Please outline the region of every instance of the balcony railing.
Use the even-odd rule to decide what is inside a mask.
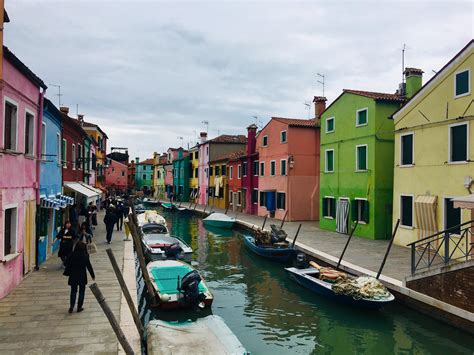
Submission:
[[[466,261],[471,259],[473,255],[474,241],[473,237],[474,227],[474,220],[450,228],[446,230],[406,245],[411,248],[411,270],[412,274],[418,271],[430,268],[436,266],[445,266],[457,262]]]

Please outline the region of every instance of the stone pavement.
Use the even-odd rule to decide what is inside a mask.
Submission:
[[[341,254],[348,237],[348,236],[334,232],[326,231],[319,228],[319,222],[306,221],[304,222],[285,222],[284,228],[291,240],[295,236],[299,223],[303,223],[297,239],[298,243],[323,252],[338,258]],[[389,243],[389,240],[370,240],[354,236],[353,237],[344,255],[343,260],[377,273],[379,269]],[[404,279],[411,274],[410,261],[410,248],[393,245],[383,270],[382,274],[389,277],[403,282]],[[243,213],[237,213],[236,220],[261,228],[265,217],[256,216]],[[271,224],[280,225],[282,221],[268,218],[265,224],[265,230],[269,230]],[[212,210],[218,212],[226,212],[223,210],[212,206]],[[204,211],[204,206],[198,205],[196,211]],[[183,203],[182,206],[189,207],[189,203]],[[229,211],[228,214],[234,217],[234,212]],[[208,205],[206,213],[211,210]]]
[[[39,270],[28,275],[12,293],[0,301],[0,354],[43,354],[86,353],[117,354],[120,346],[114,333],[108,321],[90,290],[87,286],[84,306],[85,310],[81,313],[68,313],[70,288],[67,284],[67,277],[63,276],[59,258],[54,254],[42,265]],[[96,281],[117,319],[120,318],[121,290],[106,253],[106,248],[111,247],[119,265],[122,269],[124,258],[124,244],[129,242],[123,242],[124,232],[114,232],[111,246],[105,244],[105,227],[102,222],[103,214],[99,214],[98,219],[99,223],[94,233],[94,239],[99,251],[91,256],[91,260],[96,276]],[[93,281],[88,274],[89,284]]]

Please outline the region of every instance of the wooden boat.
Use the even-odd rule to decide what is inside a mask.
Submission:
[[[150,234],[144,234],[142,238],[142,242],[145,252],[145,256],[148,261],[152,261],[168,259],[182,259],[186,261],[191,261],[193,250],[186,243],[180,239],[175,237],[171,237],[168,233],[152,233]],[[175,247],[179,245],[179,249]]]
[[[160,205],[164,208],[168,210],[174,210],[176,207],[173,203],[169,202],[164,202]]]
[[[319,279],[319,271],[313,267],[302,269],[291,267],[284,269],[288,272],[289,277],[304,287],[318,294],[333,300],[353,306],[363,308],[374,309],[378,309],[387,304],[393,301],[396,298],[391,294],[387,297],[379,299],[359,298],[357,299],[351,296],[335,293],[333,289],[333,283],[325,281]]]
[[[225,215],[227,214],[214,212],[204,219],[203,220],[204,224],[216,227],[223,228],[232,228],[235,222],[235,218]]]
[[[170,309],[191,308],[198,305],[201,307],[211,307],[213,300],[213,296],[205,281],[193,267],[186,263],[178,260],[162,260],[152,262],[147,265],[147,269],[149,273],[152,283],[160,299],[159,308],[164,309]],[[194,286],[194,292],[190,292],[189,289]],[[197,295],[200,299],[192,298],[193,295]]]
[[[154,200],[149,198],[143,198],[142,202],[144,206],[149,207],[155,207],[160,205],[160,202],[158,200]]]
[[[295,249],[287,243],[277,243],[267,246],[260,245],[256,245],[254,237],[250,236],[244,236],[244,243],[247,248],[253,252],[258,255],[274,261],[285,262],[287,261],[294,255]]]
[[[146,224],[150,223],[154,223],[161,224],[166,226],[166,222],[165,218],[158,214],[156,211],[152,210],[146,210],[145,212],[138,215],[137,218],[138,223],[140,227]]]

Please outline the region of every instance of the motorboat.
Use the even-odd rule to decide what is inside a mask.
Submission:
[[[214,227],[225,228],[232,228],[235,222],[235,218],[229,216],[223,213],[213,212],[215,213],[212,213],[207,217],[203,219],[204,224],[209,225]]]

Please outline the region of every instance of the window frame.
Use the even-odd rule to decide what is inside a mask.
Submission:
[[[233,166],[232,164],[229,168],[229,180],[233,180]]]
[[[467,68],[459,70],[458,71],[454,73],[454,81],[453,79],[454,85],[454,99],[470,95],[471,91],[471,73],[470,68]],[[465,93],[457,95],[456,92],[457,75],[463,73],[467,71],[468,73],[468,91]]]
[[[325,119],[326,126],[325,129],[325,133],[334,133],[335,131],[335,116],[331,116],[333,117],[329,117]],[[328,121],[329,121],[332,120],[333,122],[333,129],[331,130],[328,129]]]
[[[46,145],[47,141],[47,126],[46,122],[42,121],[41,126],[41,151],[39,159],[42,160],[47,160],[46,153],[47,155],[47,149]],[[43,129],[44,127],[44,131]]]
[[[361,220],[361,218],[359,218],[359,214],[362,218],[363,210],[361,210],[359,206],[360,206],[357,201],[364,201],[367,203],[368,203],[368,199],[366,198],[359,198],[357,197],[352,200],[356,201],[358,210],[357,211],[357,220],[358,224],[362,224],[365,225],[369,224],[368,222]],[[369,207],[369,215],[370,213],[370,205]],[[369,219],[370,221],[370,218]]]
[[[18,103],[14,100],[6,96],[4,96],[3,105],[3,133],[1,139],[2,137],[2,146],[5,151],[14,152],[18,152],[18,135],[19,131],[18,126],[19,122],[18,121],[19,107]],[[8,149],[5,147],[6,141],[5,142],[6,124],[5,107],[7,103],[15,107],[16,108],[15,113],[15,145],[14,149],[8,148]]]
[[[336,217],[337,216],[328,215],[324,215],[324,206],[325,200],[332,200],[333,203],[335,208],[334,209],[335,213],[336,211],[336,201],[337,201],[335,197],[333,196],[323,196],[322,204],[323,202],[322,211],[322,217],[326,219],[334,220]],[[330,207],[328,210],[332,210]]]
[[[237,167],[237,179],[240,180],[242,176],[242,169],[241,164],[238,164]]]
[[[6,214],[6,210],[13,209],[17,210],[16,211],[15,230],[14,253],[10,253],[6,254],[6,250],[4,250],[4,244],[2,247],[2,253],[0,261],[5,262],[10,260],[16,255],[18,255],[18,242],[19,212],[19,208],[18,203],[14,203],[12,204],[7,204],[3,207],[2,212],[3,216],[7,215]],[[3,218],[3,223],[0,227],[2,230],[3,239],[3,243],[5,243],[5,224],[6,220],[7,219]]]
[[[325,159],[325,163],[324,170],[325,173],[334,173],[335,169],[335,163],[334,165],[335,159],[335,151],[332,147],[332,149],[325,149],[324,155]],[[332,166],[332,170],[328,170],[328,157],[327,153],[329,152],[331,152],[333,153],[332,158],[333,159]]]
[[[414,154],[415,140],[414,138],[415,134],[414,132],[405,132],[407,133],[400,134],[400,138],[399,145],[400,143],[399,156],[399,166],[404,168],[409,167],[413,167],[415,164],[415,158]],[[413,136],[412,137],[412,163],[410,164],[403,164],[403,137],[409,135]]]
[[[262,138],[262,147],[268,147],[268,135],[264,135]]]
[[[78,170],[83,170],[83,162],[82,151],[83,145],[79,143],[77,144],[76,161],[77,166],[76,166]]]
[[[265,163],[264,161],[260,161],[259,164],[260,164],[259,167],[259,174],[260,172],[259,176],[264,177],[265,175]]]
[[[252,192],[251,198],[252,204],[257,204],[258,206],[259,198],[259,189],[254,188],[253,187]],[[254,199],[254,195],[255,191],[257,195],[256,194],[256,199]]]
[[[413,194],[399,194],[399,209],[400,223],[400,227],[406,229],[414,229],[415,215],[415,210],[414,206],[415,202],[415,199]],[[402,198],[404,197],[411,197],[412,199],[412,224],[411,226],[405,225],[403,223],[403,217],[402,219],[403,213],[403,207]]]
[[[247,177],[248,173],[248,165],[246,161],[242,162],[242,175],[243,177]]]
[[[276,191],[275,196],[275,206],[277,210],[286,211],[286,192],[282,191]],[[283,194],[284,196],[284,208],[278,207],[278,197],[279,193],[280,195]]]
[[[61,163],[63,168],[67,168],[67,140],[66,138],[62,138],[61,143],[62,145],[64,141],[64,151],[61,147]],[[63,152],[64,154],[64,160],[62,159],[63,157]]]
[[[448,127],[448,161],[447,159],[448,164],[465,164],[469,163],[469,135],[470,131],[469,122],[462,122],[460,123],[450,124]],[[462,126],[463,125],[467,126],[466,127],[466,160],[462,161],[452,161],[451,158],[452,142],[451,135],[451,131],[452,127]]]
[[[259,160],[254,160],[253,163],[253,170],[254,168],[253,176],[259,176]],[[257,168],[256,170],[255,168],[255,164]]]
[[[283,176],[287,176],[287,160],[285,159],[281,159],[280,162],[280,175]],[[284,175],[283,172],[283,164],[285,169],[284,170]]]
[[[363,108],[356,110],[356,127],[360,127],[367,126],[369,122],[369,116],[368,111],[369,113],[368,107],[364,107],[366,108]],[[363,111],[365,111],[367,112],[366,117],[366,122],[362,124],[359,123],[359,113]]]
[[[27,108],[25,108],[24,117],[24,128],[23,132],[24,142],[24,148],[25,146],[24,154],[28,157],[35,157],[36,147],[35,148],[36,139],[35,141],[36,129],[36,117],[35,113],[31,110]],[[28,115],[32,116],[31,117],[32,124],[31,137],[30,136],[31,142],[31,152],[26,150],[27,144],[26,139],[26,135]],[[29,148],[29,144],[28,142],[28,146]],[[40,159],[41,161],[41,156]]]
[[[356,155],[356,172],[366,172],[369,170],[368,167],[368,144],[359,144],[361,145],[356,145],[355,153]],[[359,169],[359,156],[358,151],[360,147],[365,147],[366,152],[365,157],[366,169]]]
[[[270,163],[270,176],[276,176],[276,160],[271,160]],[[273,167],[273,171],[272,173],[272,169]]]
[[[280,143],[282,144],[286,144],[287,142],[287,130],[282,130],[280,133]],[[285,137],[284,141],[283,139],[283,133]]]
[[[60,165],[61,165],[62,153],[62,142],[61,135],[58,131],[56,134],[57,153],[57,164]]]
[[[453,198],[460,197],[458,196],[443,196],[443,226],[444,230],[448,229],[447,224],[447,217],[446,200],[452,200]],[[460,219],[459,224],[462,224],[463,218],[462,208],[460,211]],[[456,234],[452,233],[454,235],[458,235],[460,234]]]
[[[76,170],[76,157],[77,153],[76,150],[76,146],[73,142],[72,147],[72,170]]]
[[[237,206],[241,207],[242,205],[242,191],[240,190],[236,192],[237,196]]]

